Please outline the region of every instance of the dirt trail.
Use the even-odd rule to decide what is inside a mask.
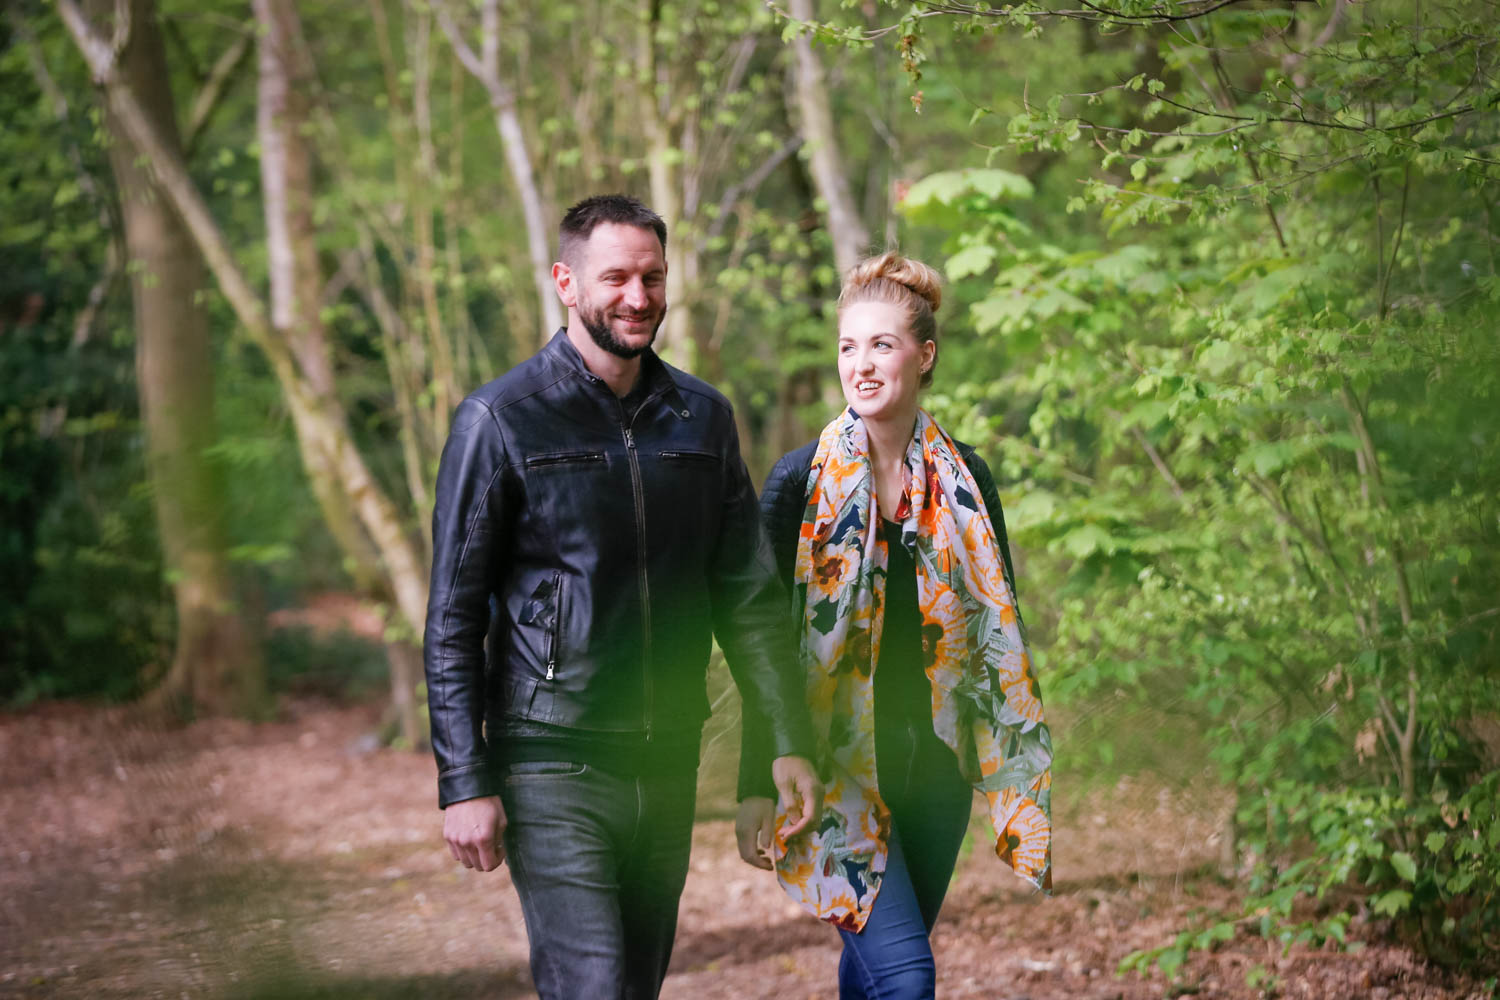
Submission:
[[[375,708],[290,701],[280,722],[257,725],[209,721],[172,734],[136,727],[122,711],[61,704],[0,718],[0,997],[422,998],[532,997],[519,907],[504,870],[481,876],[458,867],[440,845],[431,758],[374,747]],[[1163,981],[1113,976],[1118,960],[1133,949],[1161,944],[1192,911],[1227,905],[1227,890],[1203,872],[1213,855],[1211,809],[1130,785],[1058,811],[1055,898],[1034,897],[982,848],[964,859],[935,935],[940,996],[1019,1000],[1156,998],[1176,994]],[[739,863],[732,845],[723,754],[708,769],[667,998],[831,998],[838,951],[837,934],[795,911],[770,878]],[[1296,951],[1284,958],[1257,939],[1241,938],[1190,965],[1185,981],[1194,996],[1236,998],[1266,996],[1457,1000],[1481,995],[1477,984],[1433,969],[1402,948],[1378,943],[1357,954]],[[1243,973],[1259,963],[1280,977],[1274,995],[1248,989]]]

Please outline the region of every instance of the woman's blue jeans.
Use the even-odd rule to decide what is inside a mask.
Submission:
[[[844,944],[839,967],[840,1000],[928,1000],[935,996],[936,972],[929,938],[950,882],[972,805],[973,791],[959,774],[953,754],[926,733],[878,734],[877,764],[886,762],[879,775],[881,794],[893,816],[887,865],[872,913],[861,932],[840,931]]]

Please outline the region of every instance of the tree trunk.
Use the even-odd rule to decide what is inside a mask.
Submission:
[[[417,698],[417,685],[423,682],[423,660],[421,646],[396,638],[385,643],[392,697],[391,706],[391,720],[394,724],[393,743],[404,749],[416,749],[428,745],[429,735],[421,714],[422,700]]]
[[[694,360],[687,357],[692,340],[691,305],[687,295],[696,289],[697,268],[685,224],[681,184],[681,150],[675,147],[673,122],[667,95],[669,88],[656,37],[663,13],[660,0],[646,0],[638,34],[638,106],[646,145],[651,207],[664,221],[668,232],[665,260],[667,266],[666,299],[669,307],[656,346],[657,352],[676,364],[694,369]]]
[[[109,156],[119,191],[130,272],[137,345],[138,389],[159,532],[177,611],[176,649],[167,674],[155,697],[174,711],[213,714],[249,714],[261,709],[265,695],[265,678],[258,644],[236,610],[228,561],[222,476],[206,455],[216,439],[212,353],[206,314],[197,302],[207,279],[196,247],[135,150],[116,114],[105,114],[111,138]],[[180,150],[180,140],[153,0],[131,0],[128,38],[118,57],[119,80],[137,94],[141,110],[173,150]]]
[[[96,34],[74,0],[58,0],[58,11],[96,80],[105,88],[111,113],[117,117],[135,152],[151,163],[157,186],[185,225],[248,337],[263,352],[283,392],[304,456],[320,456],[350,505],[350,510],[380,555],[381,582],[388,587],[403,618],[417,636],[424,630],[426,598],[426,568],[417,546],[408,538],[397,509],[373,475],[353,441],[346,416],[336,400],[317,396],[300,371],[290,347],[267,320],[265,304],[250,285],[180,156],[144,109],[133,87],[123,81],[110,42]],[[309,466],[309,475],[316,477],[319,471]]]
[[[792,72],[799,119],[798,128],[805,141],[811,173],[819,195],[826,204],[826,217],[834,248],[836,266],[841,276],[854,266],[869,249],[870,236],[851,195],[840,150],[823,68],[806,34],[799,34],[793,41],[795,59]],[[809,22],[814,17],[813,0],[789,0],[788,9],[792,19]]]
[[[324,282],[313,218],[314,199],[313,158],[308,142],[310,115],[306,95],[310,73],[296,45],[302,33],[293,0],[252,0],[261,29],[259,57],[257,133],[261,149],[261,169],[270,277],[272,327],[293,350],[302,376],[319,409],[329,413],[343,413],[333,383],[332,354],[320,312],[320,295]],[[354,495],[339,474],[334,460],[342,443],[317,441],[303,434],[301,444],[305,462],[326,520],[343,550],[351,556],[357,583],[366,594],[386,601],[396,595],[393,587],[383,585],[375,549],[364,536],[352,512]],[[387,644],[393,704],[404,740],[409,747],[423,743],[407,646],[401,642]],[[427,299],[429,321],[435,318],[435,291]],[[430,333],[435,344],[446,335],[439,324]],[[431,277],[429,257],[425,279]]]
[[[417,143],[415,170],[405,174],[416,181],[405,188],[417,251],[417,280],[423,317],[431,350],[435,407],[446,437],[447,419],[464,396],[455,355],[455,347],[442,314],[436,278],[436,249],[433,213],[436,195],[442,188],[438,173],[432,135],[430,90],[431,78],[431,16],[426,4],[407,4],[405,14],[409,26],[407,71],[412,81],[411,117]]]
[[[539,345],[564,324],[563,313],[551,279],[552,257],[548,213],[535,179],[524,131],[517,113],[515,93],[501,75],[499,58],[501,29],[498,0],[484,0],[481,10],[481,51],[477,56],[464,39],[447,6],[442,3],[436,5],[440,24],[463,65],[486,90],[510,174],[516,187],[525,223],[528,251],[543,324]]]
[[[299,369],[311,391],[321,398],[334,395],[333,364],[319,307],[323,283],[313,219],[313,162],[306,138],[309,122],[307,83],[296,48],[298,22],[294,6],[286,0],[252,0],[259,27],[256,134],[260,147],[260,168],[265,223],[272,326],[291,348]]]
[[[259,145],[272,327],[279,338],[289,346],[298,371],[311,396],[332,403],[335,394],[332,360],[319,310],[322,281],[313,222],[312,159],[303,133],[309,113],[294,46],[298,34],[295,10],[283,0],[254,0],[253,7],[259,30],[257,61],[257,137]],[[350,562],[357,585],[362,591],[377,586],[378,555],[362,532],[328,454],[313,445],[310,435],[299,435],[299,449],[327,527]]]

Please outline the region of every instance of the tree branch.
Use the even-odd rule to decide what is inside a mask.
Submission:
[[[182,140],[186,155],[190,157],[203,130],[220,103],[229,81],[237,69],[241,66],[255,36],[255,21],[251,19],[242,24],[238,36],[215,62],[192,104]]]
[[[432,0],[432,7],[437,16],[440,26],[458,58],[468,72],[488,87],[488,78],[486,62],[482,61],[465,39],[452,17],[451,12],[445,0]]]
[[[1325,531],[1314,532],[1294,513],[1283,499],[1279,497],[1264,478],[1254,474],[1247,476],[1247,480],[1262,496],[1271,507],[1274,514],[1284,525],[1294,530],[1308,541],[1329,560],[1340,580],[1353,617],[1362,637],[1368,639],[1370,631],[1368,624],[1360,611],[1351,581],[1333,551]]]
[[[710,239],[722,235],[733,205],[742,198],[754,192],[781,164],[801,147],[804,141],[801,136],[792,136],[742,180],[726,189],[719,202],[716,216],[707,229],[706,238]]]
[[[1406,223],[1408,199],[1410,184],[1410,163],[1405,166],[1399,219],[1394,238],[1389,260],[1385,267],[1379,291],[1378,314],[1383,320],[1388,310],[1388,294],[1391,276],[1395,265]]]
[[[1288,53],[1282,60],[1282,69],[1289,74],[1294,74],[1311,53],[1320,50],[1330,42],[1342,22],[1351,0],[1335,0],[1335,5],[1327,23],[1308,49]],[[1304,86],[1306,82],[1304,79],[1297,79],[1298,86]]]
[[[1175,477],[1159,452],[1151,443],[1142,431],[1138,425],[1132,428],[1133,435],[1163,479],[1168,484],[1176,498],[1185,507],[1190,507],[1185,492],[1179,482]]]
[[[1131,14],[1080,0],[1085,9],[1035,7],[1031,9],[1013,7],[941,2],[934,0],[914,0],[914,6],[923,8],[916,17],[955,16],[970,18],[982,17],[997,20],[1021,17],[1042,19],[1059,18],[1092,23],[1110,23],[1136,25],[1168,24],[1199,19],[1223,8],[1250,0],[1207,0],[1194,8],[1190,3],[1179,6],[1191,8],[1181,13],[1168,13],[1161,9],[1141,14]],[[863,40],[875,40],[900,30],[900,23],[865,31],[859,37]],[[792,17],[774,3],[768,3],[769,9],[785,19],[804,24],[811,22]],[[1289,0],[1294,3],[1316,3],[1318,0]]]
[[[1094,479],[1084,474],[1077,472],[1066,466],[1062,460],[1038,447],[1017,437],[1005,437],[1003,441],[1021,449],[1037,457],[1050,462],[1054,461],[1058,463],[1057,474],[1063,478],[1091,489],[1097,485]]]

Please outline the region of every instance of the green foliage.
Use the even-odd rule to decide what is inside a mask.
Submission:
[[[912,186],[904,205],[912,222],[946,232],[946,268],[983,348],[964,350],[961,382],[929,400],[949,424],[977,431],[1000,458],[1012,533],[1028,556],[1022,598],[1045,655],[1048,695],[1081,711],[1062,748],[1113,761],[1119,701],[1167,716],[1170,730],[1203,734],[1218,772],[1237,792],[1246,829],[1271,815],[1264,837],[1247,838],[1255,877],[1245,913],[1186,931],[1168,948],[1133,955],[1124,968],[1176,973],[1192,950],[1212,947],[1236,926],[1284,942],[1340,942],[1356,905],[1339,894],[1350,888],[1448,959],[1493,955],[1499,910],[1493,862],[1469,856],[1491,830],[1500,753],[1490,730],[1500,711],[1494,580],[1500,572],[1500,345],[1495,317],[1497,117],[1487,112],[1496,66],[1485,3],[1333,12],[1334,23],[1289,25],[1286,11],[1238,9],[1191,20],[1174,32],[1121,24],[1095,43],[1141,42],[1113,81],[1080,80],[1050,93],[1032,83],[983,170],[943,170]],[[1004,26],[988,14],[956,27]]]
[[[1308,855],[1286,866],[1260,865],[1253,878],[1245,912],[1259,919],[1260,933],[1287,943],[1306,941],[1318,945],[1331,938],[1342,944],[1350,910],[1339,907],[1329,916],[1301,920],[1293,908],[1300,899],[1334,902],[1353,885],[1364,886],[1370,913],[1394,919],[1420,936],[1428,951],[1452,962],[1493,956],[1500,939],[1500,815],[1500,772],[1493,772],[1457,793],[1440,783],[1428,800],[1412,804],[1380,789],[1323,791],[1284,781],[1267,795],[1274,835],[1257,846],[1263,849],[1305,837],[1310,840]]]
[[[7,44],[0,52],[0,92],[6,127],[0,131],[0,345],[0,666],[0,703],[25,703],[41,698],[90,695],[118,698],[134,695],[170,640],[170,616],[136,420],[133,379],[133,338],[119,301],[106,298],[92,315],[86,306],[96,281],[104,292],[121,283],[105,269],[111,207],[91,178],[102,170],[102,152],[93,141],[87,120],[60,117],[35,78],[33,59],[56,54],[56,48]],[[62,77],[59,88],[88,82]],[[9,33],[15,21],[4,21],[0,33]]]
[[[1500,773],[1495,771],[1452,798],[1442,788],[1428,801],[1413,805],[1380,788],[1323,790],[1293,781],[1280,781],[1254,809],[1272,832],[1254,842],[1256,851],[1276,850],[1278,844],[1299,844],[1298,859],[1283,865],[1261,862],[1251,877],[1241,913],[1235,919],[1180,933],[1169,946],[1134,952],[1121,962],[1120,971],[1146,972],[1153,964],[1172,979],[1194,950],[1208,950],[1244,929],[1287,947],[1300,944],[1314,947],[1347,946],[1348,927],[1360,909],[1350,901],[1362,893],[1364,916],[1391,920],[1421,940],[1427,952],[1450,962],[1485,960],[1500,944],[1500,851]]]
[[[132,264],[116,259],[121,233],[92,87],[58,23],[22,5],[1,23],[0,92],[7,126],[0,134],[0,292],[0,566],[0,702],[22,704],[45,698],[94,696],[120,700],[138,695],[156,680],[173,651],[172,597],[160,555],[135,388],[135,341],[126,276]],[[228,524],[245,591],[266,590],[278,603],[294,599],[297,588],[336,586],[344,581],[301,475],[283,404],[259,359],[227,337],[221,339],[217,406],[222,435],[212,457],[223,465],[231,488]],[[256,161],[218,145],[204,154],[205,187],[228,218],[256,218]],[[200,46],[211,65],[213,36],[175,33],[175,44]],[[206,296],[217,330],[233,326],[221,302]]]
[[[303,627],[288,627],[274,630],[265,639],[265,650],[269,685],[273,691],[341,698],[368,698],[387,686],[387,668],[384,650],[379,644],[346,631],[324,633]]]

